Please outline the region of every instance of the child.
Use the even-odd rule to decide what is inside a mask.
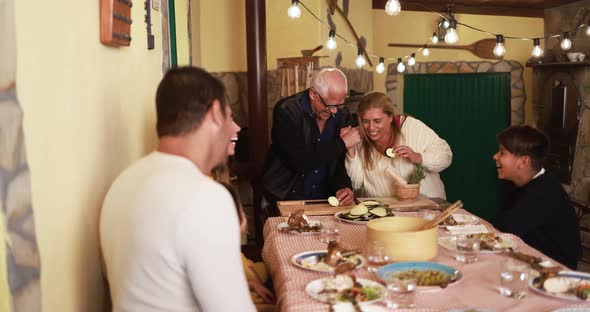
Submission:
[[[242,259],[246,276],[251,293],[252,299],[255,304],[258,311],[276,311],[274,294],[265,286],[265,283],[268,279],[268,274],[264,265],[264,263],[255,263],[242,254]],[[231,184],[221,181],[217,181],[227,188],[235,202],[240,222],[240,228],[243,234],[247,232],[247,220],[235,189]]]
[[[494,226],[504,232],[512,233],[520,237],[528,244],[570,268],[575,269],[580,251],[580,234],[575,212],[569,197],[556,177],[546,171],[542,166],[548,147],[548,140],[541,132],[529,126],[514,126],[504,130],[497,135],[497,140],[499,144],[499,151],[493,155],[496,165],[499,179],[510,181],[506,186],[502,206],[497,213]]]

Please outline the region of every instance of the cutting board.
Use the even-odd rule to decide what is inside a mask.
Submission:
[[[391,208],[395,211],[416,211],[422,209],[439,209],[439,204],[419,194],[419,197],[414,201],[401,201],[394,197],[389,197],[385,198],[381,197],[365,198],[358,198],[357,201],[360,202],[368,200],[376,200],[387,206]]]
[[[304,209],[306,215],[312,216],[323,215],[333,215],[337,212],[343,210],[351,209],[355,205],[341,206],[334,207],[327,203],[327,200],[295,200],[293,201],[278,201],[277,206],[280,212],[281,216],[289,216],[292,211],[300,209]]]
[[[292,201],[278,201],[277,205],[280,212],[281,216],[289,216],[292,211],[300,209],[304,209],[306,215],[314,216],[317,215],[333,215],[338,211],[351,209],[355,205],[342,206],[334,207],[328,204],[326,200],[296,200]],[[423,196],[419,196],[417,200],[413,201],[401,201],[396,198],[357,198],[357,202],[361,202],[367,200],[377,200],[393,209],[395,211],[416,211],[422,209],[438,209],[439,205],[435,202]]]

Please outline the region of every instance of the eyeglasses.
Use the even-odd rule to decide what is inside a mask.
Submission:
[[[320,99],[323,105],[324,105],[325,111],[330,112],[334,110],[334,109],[338,110],[342,109],[345,105],[346,104],[328,105],[326,104],[323,98],[320,93],[316,90],[312,88],[318,96]]]

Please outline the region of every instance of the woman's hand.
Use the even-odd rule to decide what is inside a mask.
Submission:
[[[411,162],[415,164],[421,164],[422,162],[422,157],[420,153],[417,153],[413,151],[410,147],[403,145],[401,145],[394,148],[394,152],[396,155],[396,157],[401,157],[407,159]]]
[[[345,206],[350,204],[352,203],[354,199],[354,195],[353,191],[349,188],[342,188],[335,193],[336,198],[339,200],[341,206]]]
[[[260,296],[264,301],[264,303],[274,304],[275,302],[275,298],[273,293],[261,283],[255,280],[249,280],[248,282],[249,288]]]

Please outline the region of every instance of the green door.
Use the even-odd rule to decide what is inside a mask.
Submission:
[[[500,203],[498,182],[495,164],[491,156],[499,149],[495,137],[498,132],[510,125],[510,73],[480,73],[476,74],[409,74],[404,76],[404,113],[409,114],[421,120],[435,131],[438,135],[449,143],[453,152],[452,165],[440,174],[445,186],[448,201],[452,202],[459,199],[463,201],[465,209],[487,220],[492,220]]]

